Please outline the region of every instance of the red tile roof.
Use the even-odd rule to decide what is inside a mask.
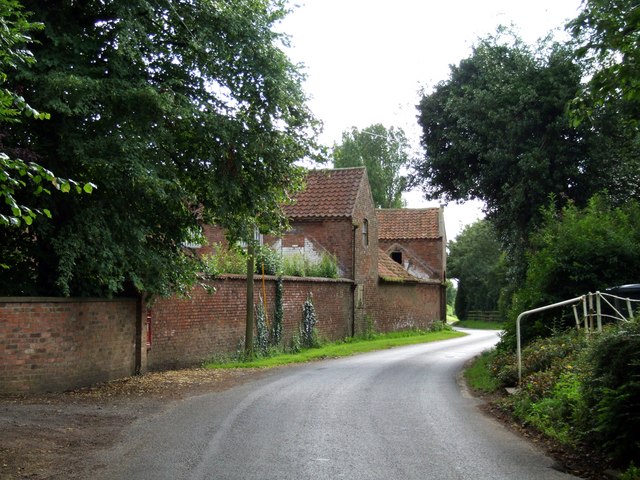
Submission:
[[[406,239],[435,239],[443,236],[440,227],[440,208],[427,208],[425,209],[381,209],[376,211],[378,223],[378,237],[385,240]]]
[[[351,168],[324,170],[315,170],[309,171],[306,177],[306,188],[296,198],[293,204],[285,206],[286,215],[290,218],[352,217],[359,189],[366,175],[366,171],[364,167]]]
[[[378,255],[378,274],[380,278],[386,281],[399,282],[414,281],[420,281],[412,275],[399,264],[390,257],[387,253],[380,249]]]

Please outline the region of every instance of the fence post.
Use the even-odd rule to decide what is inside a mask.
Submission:
[[[595,292],[596,298],[596,308],[597,322],[598,332],[602,332],[602,324],[601,303],[601,295],[599,291]]]

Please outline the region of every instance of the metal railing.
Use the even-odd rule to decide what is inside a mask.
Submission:
[[[521,326],[521,320],[527,316],[560,307],[564,306],[571,305],[576,323],[577,329],[583,322],[585,331],[589,332],[594,331],[602,332],[602,318],[608,318],[620,321],[626,321],[630,319],[634,316],[633,303],[640,303],[640,300],[622,297],[607,293],[595,292],[523,312],[517,317],[516,324],[517,346],[518,378],[518,386],[520,386],[522,378]],[[612,313],[603,313],[602,304],[603,300],[610,309]],[[615,300],[623,302],[626,307],[626,313],[620,311],[625,309],[620,307]],[[578,308],[582,303],[582,321],[578,312]],[[610,299],[614,300],[613,304]]]

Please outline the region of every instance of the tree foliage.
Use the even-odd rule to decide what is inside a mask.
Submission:
[[[520,312],[576,297],[590,292],[601,291],[613,286],[637,282],[640,265],[638,250],[640,243],[640,204],[632,199],[623,206],[614,206],[605,196],[594,196],[583,210],[572,204],[558,210],[553,204],[545,209],[543,225],[532,238],[532,247],[529,253],[529,265],[524,286],[515,294],[511,314],[513,321]],[[548,336],[553,328],[562,328],[576,324],[571,311],[563,319],[555,322],[551,320],[559,316],[558,311],[551,311],[547,314],[537,316],[523,328],[523,337]]]
[[[12,158],[6,152],[0,134],[0,201],[2,206],[0,210],[0,228],[30,226],[38,215],[52,216],[47,208],[39,209],[33,205],[33,198],[45,194],[50,194],[50,189],[54,188],[68,193],[73,187],[78,193],[83,192],[90,193],[95,185],[86,182],[83,186],[73,180],[56,177],[54,173],[33,161],[28,162],[18,158]],[[48,113],[40,112],[29,105],[21,95],[5,87],[9,74],[19,66],[32,64],[36,61],[28,47],[31,42],[31,33],[42,29],[42,23],[30,22],[20,3],[16,0],[0,0],[0,126],[9,123],[20,123],[23,119],[44,120],[51,118]],[[25,196],[25,190],[30,193]],[[9,268],[3,263],[3,268]]]
[[[494,228],[488,220],[482,219],[468,226],[453,240],[448,243],[447,272],[449,277],[458,279],[458,287],[455,299],[455,313],[461,319],[466,319],[468,312],[472,310],[497,310],[501,290],[505,284],[504,256]]]
[[[374,124],[362,130],[353,127],[350,131],[342,133],[342,143],[333,147],[333,163],[336,168],[363,166],[366,167],[375,206],[379,208],[403,208],[402,193],[407,190],[407,180],[402,174],[401,169],[408,165],[410,158],[408,141],[402,129],[393,127],[387,128],[380,124]]]
[[[640,119],[640,51],[638,47],[640,40],[640,5],[634,0],[586,0],[579,15],[567,25],[573,37],[576,57],[585,64],[590,77],[573,106],[578,119],[592,116],[595,111],[613,103],[625,106],[620,113],[630,119],[635,126]]]
[[[231,238],[249,238],[256,224],[262,231],[277,230],[285,223],[281,207],[301,186],[301,171],[293,163],[313,152],[316,123],[305,104],[301,72],[282,51],[287,38],[272,28],[288,13],[281,0],[179,1],[118,0],[111,2],[42,1],[28,0],[23,3],[45,27],[33,49],[37,64],[18,66],[15,76],[7,81],[28,100],[51,112],[51,120],[42,125],[6,129],[4,143],[29,149],[42,165],[54,171],[94,179],[100,188],[93,195],[62,202],[53,195],[46,205],[56,220],[49,225],[37,226],[18,239],[7,234],[2,240],[3,256],[21,242],[24,246],[12,270],[23,282],[6,281],[0,290],[16,294],[31,291],[49,294],[106,295],[137,291],[162,294],[178,291],[193,282],[200,265],[183,245],[198,240],[201,223],[216,223],[226,228]]]
[[[549,194],[555,194],[559,202],[571,201],[584,206],[590,196],[606,187],[622,197],[637,193],[637,139],[633,132],[627,132],[616,118],[615,112],[602,111],[592,125],[571,126],[566,108],[578,91],[583,72],[573,60],[573,52],[564,45],[543,43],[534,50],[516,37],[499,34],[480,41],[470,57],[451,67],[450,78],[438,84],[432,93],[424,95],[419,106],[419,122],[423,130],[422,142],[426,150],[426,156],[414,164],[414,181],[422,186],[429,197],[450,200],[482,199],[485,203],[488,216],[496,225],[503,241],[512,247],[525,246],[529,234],[541,221],[540,208],[547,203]],[[635,163],[628,167],[630,156]],[[623,171],[628,171],[629,176],[619,175]]]

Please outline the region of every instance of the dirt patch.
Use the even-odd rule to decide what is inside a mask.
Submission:
[[[57,394],[0,398],[0,480],[29,479],[78,479],[91,478],[91,470],[96,466],[90,464],[88,452],[109,447],[115,444],[121,431],[137,419],[154,414],[185,398],[210,392],[221,391],[266,374],[263,369],[210,370],[198,368],[147,374],[123,379],[83,389]]]

